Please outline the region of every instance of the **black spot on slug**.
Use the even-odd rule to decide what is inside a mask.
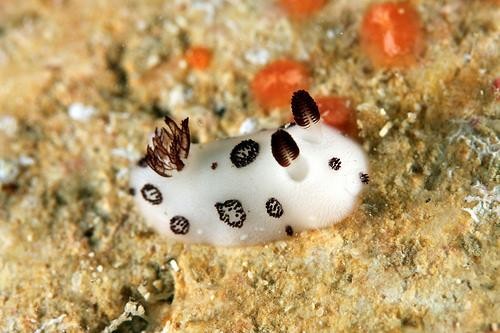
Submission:
[[[341,167],[341,160],[338,158],[334,157],[330,159],[328,163],[331,169],[338,171]]]
[[[367,184],[369,183],[369,175],[365,173],[359,173],[359,176],[362,183]]]
[[[214,170],[218,167],[218,163],[217,162],[213,162],[211,165],[211,169]]]
[[[292,227],[289,225],[288,224],[285,228],[285,231],[288,236],[293,236],[294,232]]]
[[[251,139],[249,139],[241,142],[234,147],[230,154],[230,159],[233,164],[238,168],[244,167],[251,163],[255,160],[259,153],[259,144]]]
[[[306,128],[313,124],[318,122],[320,118],[320,115],[318,107],[314,100],[307,91],[303,90],[297,90],[293,95],[291,101],[291,107],[295,122],[300,126]]]
[[[172,217],[170,221],[170,227],[171,231],[175,234],[179,234],[183,235],[188,233],[189,231],[190,224],[188,220],[185,217],[176,215],[178,216],[176,216]]]
[[[128,191],[128,192],[131,196],[135,196],[136,191],[135,188],[131,187],[130,187]]]
[[[142,158],[138,160],[137,164],[139,167],[143,167],[143,168],[147,167],[147,157],[145,156],[143,157]]]
[[[218,202],[215,204],[220,220],[225,223],[234,228],[242,228],[243,224],[246,219],[246,214],[240,201],[233,199],[227,200],[223,203]]]
[[[151,184],[145,184],[141,190],[141,193],[144,199],[154,205],[157,205],[161,203],[163,199],[160,190],[156,187]]]
[[[278,200],[274,198],[270,198],[266,203],[266,210],[269,216],[276,218],[280,218],[283,214],[284,212],[281,204]]]

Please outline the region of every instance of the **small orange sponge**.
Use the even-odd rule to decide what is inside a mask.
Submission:
[[[416,60],[423,50],[423,37],[422,26],[419,14],[411,4],[407,2],[394,3],[388,2],[370,6],[364,16],[360,33],[361,35],[361,44],[362,48],[372,61],[375,66],[380,67],[405,67],[414,64]]]
[[[254,96],[259,103],[265,108],[282,107],[289,105],[291,97],[293,92],[300,89],[307,89],[309,86],[309,71],[306,66],[299,62],[293,60],[281,59],[273,62],[267,65],[256,74],[251,84],[251,88]]]

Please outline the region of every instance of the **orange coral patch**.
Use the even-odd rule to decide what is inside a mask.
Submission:
[[[289,16],[299,19],[303,19],[308,17],[312,15],[322,8],[325,4],[327,0],[280,0],[280,5],[285,9]]]
[[[308,89],[310,80],[309,71],[302,63],[293,60],[281,59],[273,62],[267,65],[256,74],[251,84],[251,88],[254,96],[259,103],[266,108],[279,107],[283,107],[290,104],[291,97],[293,92],[300,89]]]
[[[353,138],[358,138],[358,131],[356,123],[356,115],[354,110],[351,105],[351,101],[347,98],[343,97],[326,96],[324,97],[318,97],[315,99],[319,109],[321,116],[325,123],[336,128],[345,134]]]
[[[387,2],[370,6],[364,16],[361,29],[361,45],[364,51],[370,58],[375,65],[381,67],[404,67],[414,64],[416,60],[423,50],[423,39],[422,26],[419,14],[410,3],[406,2],[396,3],[391,3]]]
[[[193,46],[187,50],[185,54],[185,58],[190,67],[201,70],[206,69],[210,65],[212,58],[212,51],[206,47],[198,46]]]

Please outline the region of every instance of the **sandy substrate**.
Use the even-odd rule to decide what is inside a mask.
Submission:
[[[491,85],[500,74],[500,10],[496,1],[414,1],[425,25],[426,51],[418,66],[405,70],[375,70],[360,50],[358,33],[361,17],[369,1],[330,1],[320,14],[302,22],[291,21],[273,1],[117,1],[8,1],[0,1],[0,332],[11,332],[241,332],[422,331],[433,332],[490,332],[499,330],[500,296],[498,289],[500,190],[500,98]],[[323,230],[303,233],[290,240],[246,248],[220,248],[169,243],[146,226],[128,194],[128,168],[144,153],[147,137],[165,114],[181,119],[189,115],[195,140],[201,143],[238,134],[242,122],[253,116],[261,127],[279,126],[288,116],[288,110],[278,109],[265,113],[253,98],[248,84],[257,71],[269,61],[284,57],[304,61],[312,72],[311,93],[349,96],[354,101],[362,143],[370,158],[372,180],[357,210],[342,223]],[[201,44],[213,49],[214,59],[208,71],[192,71],[181,58],[187,47]]]

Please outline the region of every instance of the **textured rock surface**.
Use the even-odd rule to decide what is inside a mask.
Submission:
[[[181,332],[455,331],[472,332],[498,330],[499,307],[498,276],[499,252],[499,97],[493,92],[492,83],[500,74],[498,1],[414,1],[425,25],[426,51],[420,64],[404,71],[374,70],[359,49],[358,26],[368,1],[330,1],[319,14],[305,21],[293,22],[273,2],[135,1],[1,1],[0,13],[0,332],[160,331]],[[371,160],[371,183],[357,211],[341,224],[319,231],[304,233],[290,241],[239,249],[228,249],[167,243],[144,225],[128,194],[128,166],[143,154],[147,136],[166,113],[179,119],[189,115],[196,140],[205,141],[236,134],[246,118],[259,119],[259,126],[277,126],[288,117],[288,110],[275,109],[266,117],[249,92],[249,80],[266,62],[286,56],[306,62],[312,73],[311,93],[345,95],[355,101],[360,135]],[[213,50],[212,65],[205,71],[191,71],[181,56],[189,46],[202,44]]]

